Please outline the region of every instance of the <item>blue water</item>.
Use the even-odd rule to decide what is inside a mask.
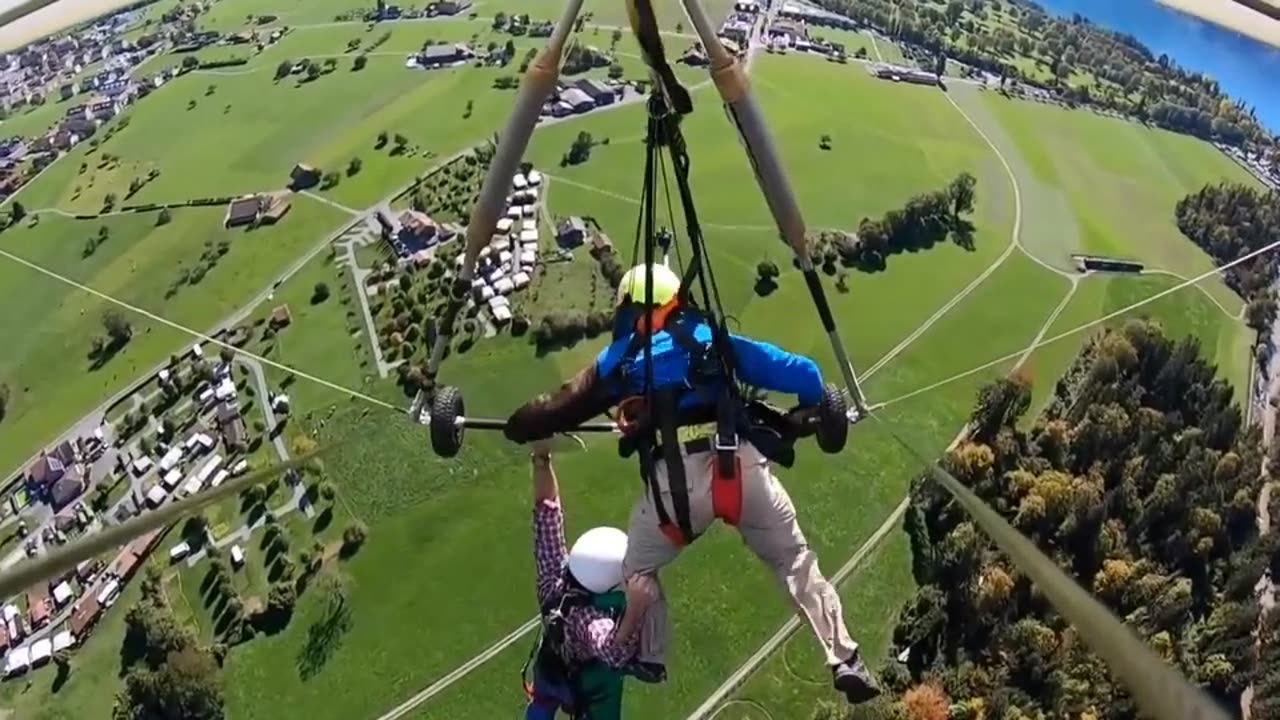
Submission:
[[[1230,96],[1253,106],[1259,119],[1273,132],[1280,132],[1280,51],[1258,42],[1160,5],[1153,0],[1037,0],[1046,10],[1069,17],[1073,12],[1089,18],[1094,24],[1134,36],[1152,50],[1155,55],[1167,54],[1181,66],[1213,77]]]

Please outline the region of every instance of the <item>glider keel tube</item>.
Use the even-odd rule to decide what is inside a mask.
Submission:
[[[805,224],[790,184],[760,110],[751,93],[744,68],[722,45],[699,0],[682,0],[683,6],[707,53],[712,80],[725,104],[726,110],[739,135],[767,204],[783,239],[792,249],[831,345],[845,384],[854,404],[849,420],[856,420],[866,414],[866,402],[855,372],[839,334],[819,277],[809,254]]]
[[[491,240],[499,216],[504,210],[511,184],[541,114],[541,109],[555,87],[565,46],[584,0],[569,0],[546,46],[530,65],[526,72],[511,115],[498,139],[495,151],[467,226],[463,263],[454,281],[450,295],[426,369],[426,379],[433,398],[435,381],[444,353],[454,334],[457,317],[465,305],[471,286],[479,253]]]

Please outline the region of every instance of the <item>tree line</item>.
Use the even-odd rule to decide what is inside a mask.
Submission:
[[[1280,544],[1272,534],[1261,538],[1254,522],[1263,455],[1258,429],[1245,427],[1229,386],[1201,356],[1197,339],[1172,340],[1148,320],[1136,320],[1091,340],[1058,385],[1045,413],[1034,421],[1025,417],[1031,405],[1031,382],[1023,374],[999,380],[980,390],[966,439],[942,459],[943,467],[987,502],[1122,619],[1165,660],[1227,707],[1238,707],[1243,689],[1258,679],[1280,688],[1280,663],[1258,664],[1251,635],[1260,615],[1253,588],[1266,569],[1280,569]],[[820,706],[815,717],[891,717],[902,710],[911,718],[1137,718],[1132,697],[1008,557],[1000,553],[944,489],[924,475],[911,485],[912,503],[904,522],[912,547],[912,571],[919,589],[900,614],[883,676],[891,694],[871,707],[851,712]]]
[[[1077,14],[1069,18],[1052,16],[1033,2],[1002,3],[990,0],[952,0],[946,5],[901,0],[816,0],[820,6],[874,28],[898,40],[934,55],[941,53],[983,70],[1061,92],[1070,100],[1094,104],[1150,121],[1172,130],[1236,144],[1275,142],[1258,120],[1254,108],[1228,97],[1214,78],[1181,67],[1167,55],[1156,55],[1133,36],[1101,28]],[[1046,83],[1015,66],[1014,59],[1037,56],[1045,60],[1051,79]],[[1009,28],[997,22],[980,22],[1002,5],[1017,25]],[[1092,74],[1101,83],[1072,86],[1068,81],[1075,72]]]
[[[815,263],[823,265],[827,274],[835,274],[837,263],[869,272],[885,270],[889,256],[904,252],[928,249],[950,237],[961,247],[973,249],[974,225],[965,217],[973,212],[976,195],[976,178],[964,171],[944,188],[914,196],[900,209],[891,210],[879,219],[862,218],[855,238],[839,232],[823,232],[810,240],[810,251]]]
[[[1175,209],[1175,219],[1180,230],[1220,265],[1229,263],[1279,240],[1280,220],[1280,192],[1260,190],[1237,183],[1221,183],[1216,185],[1209,185],[1179,201]],[[1246,317],[1251,327],[1258,331],[1269,328],[1276,316],[1276,298],[1270,286],[1280,268],[1280,257],[1275,253],[1265,253],[1224,272],[1225,282],[1249,303]]]

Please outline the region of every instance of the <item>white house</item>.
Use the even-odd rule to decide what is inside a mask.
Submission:
[[[521,231],[519,238],[522,244],[532,243],[536,243],[539,238],[538,231],[535,229],[527,229]]]
[[[499,233],[509,233],[514,223],[513,219],[509,217],[503,217],[498,220],[496,224],[496,231]]]
[[[218,385],[215,389],[214,394],[215,398],[219,401],[224,401],[228,399],[236,397],[236,389],[234,383],[230,377],[225,377]]]
[[[532,187],[540,184],[542,177],[540,172],[536,170],[530,170],[527,176],[527,184]]]
[[[533,217],[536,213],[537,206],[533,204],[530,204],[522,206],[522,213],[525,218],[529,218]]]
[[[218,487],[232,474],[227,470],[224,469],[217,472],[214,476],[211,482],[211,487]]]
[[[173,446],[162,458],[159,464],[159,468],[161,472],[167,473],[177,466],[177,464],[183,459],[184,449],[182,446]]]
[[[24,646],[12,649],[6,657],[5,676],[11,676],[23,673],[30,667],[30,649]]]
[[[162,477],[160,483],[157,487],[163,487],[164,489],[171,490],[177,486],[182,477],[181,471],[175,468],[171,470]]]
[[[158,484],[153,486],[146,494],[146,500],[149,506],[154,509],[164,502],[167,496],[165,488]]]
[[[529,285],[531,281],[530,277],[526,272],[521,271],[512,276],[511,280],[517,290],[523,289]]]
[[[529,186],[525,176],[520,173],[516,173],[513,178],[513,185],[516,190],[522,190]]]
[[[522,231],[537,231],[537,221],[532,219],[527,219],[522,221]]]
[[[67,582],[63,581],[53,588],[52,595],[56,606],[60,607],[64,605],[69,601],[74,598],[74,593],[71,587]]]
[[[231,469],[231,474],[237,476],[242,474],[248,470],[249,465],[247,460],[241,458]]]
[[[170,561],[176,562],[181,560],[190,554],[191,549],[189,544],[184,541],[172,547],[169,552]]]
[[[144,455],[136,459],[133,464],[134,473],[138,476],[142,476],[152,467],[153,463],[149,457]]]
[[[75,638],[69,630],[64,630],[55,634],[52,640],[52,645],[54,653],[71,648],[75,643]]]
[[[514,285],[511,279],[503,277],[492,284],[495,292],[504,295],[511,293],[514,289]]]
[[[53,653],[52,641],[47,638],[35,641],[31,646],[30,662],[33,667],[41,665],[49,661]]]
[[[499,306],[492,309],[493,319],[497,322],[507,322],[512,318],[511,312],[508,306]]]
[[[234,567],[238,567],[244,564],[245,558],[243,549],[238,545],[233,545],[230,551],[230,556]]]
[[[512,205],[507,209],[506,216],[513,219],[519,219],[522,215],[522,211],[519,205]]]

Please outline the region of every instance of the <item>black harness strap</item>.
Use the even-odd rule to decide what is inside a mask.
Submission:
[[[684,463],[678,438],[676,418],[678,407],[674,388],[665,388],[656,392],[658,425],[660,434],[663,459],[667,468],[667,478],[677,527],[686,544],[691,543],[697,538],[692,529],[690,513],[688,486]],[[655,509],[662,506],[661,498],[656,495],[653,499]],[[659,521],[663,522],[664,511],[659,511]],[[654,454],[651,449],[647,454],[652,458]],[[656,478],[652,483],[656,492]],[[664,524],[670,524],[667,519]]]

